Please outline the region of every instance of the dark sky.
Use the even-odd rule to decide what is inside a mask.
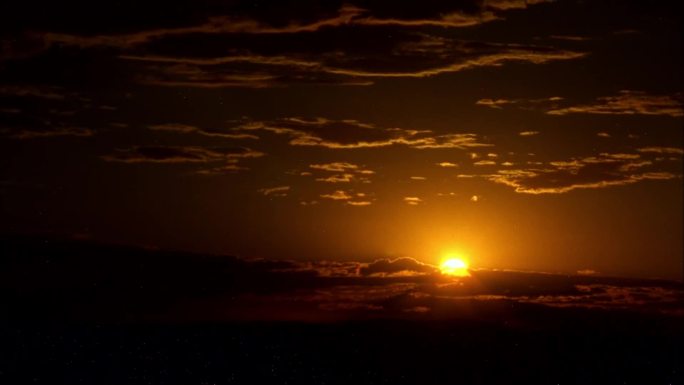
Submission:
[[[407,256],[432,265],[448,253],[460,253],[476,267],[563,272],[586,270],[625,276],[680,278],[682,270],[682,26],[677,2],[619,1],[331,1],[231,1],[203,0],[173,2],[7,1],[0,4],[0,231],[9,234],[47,234],[163,248],[267,258],[357,260]]]

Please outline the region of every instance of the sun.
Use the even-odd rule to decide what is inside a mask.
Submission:
[[[469,267],[468,263],[464,258],[450,256],[443,259],[439,266],[441,273],[445,275],[460,276],[469,276],[468,267]]]

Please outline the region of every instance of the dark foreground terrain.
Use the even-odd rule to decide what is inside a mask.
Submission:
[[[278,261],[247,261],[229,257],[190,255],[84,243],[5,239],[2,243],[0,334],[0,384],[529,384],[684,384],[684,325],[681,282],[475,270],[468,278],[441,277],[415,260],[385,261],[357,265],[330,263],[306,264]]]

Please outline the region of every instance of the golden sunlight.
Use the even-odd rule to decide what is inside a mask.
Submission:
[[[440,270],[442,274],[456,276],[468,276],[469,274],[468,269],[469,265],[465,259],[458,257],[449,256],[449,257],[444,258],[440,264]]]

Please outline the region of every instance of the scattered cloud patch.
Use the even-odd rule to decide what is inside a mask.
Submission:
[[[417,197],[404,197],[403,200],[406,204],[414,206],[421,204],[423,201],[421,198]]]
[[[446,168],[451,168],[458,167],[458,164],[450,162],[441,162],[436,164],[438,165],[438,166]]]
[[[368,206],[372,204],[372,202],[368,201],[347,201],[346,203],[353,206]]]
[[[333,193],[320,195],[321,198],[335,200],[348,200],[353,198],[353,197],[343,190],[337,190],[333,192]]]

